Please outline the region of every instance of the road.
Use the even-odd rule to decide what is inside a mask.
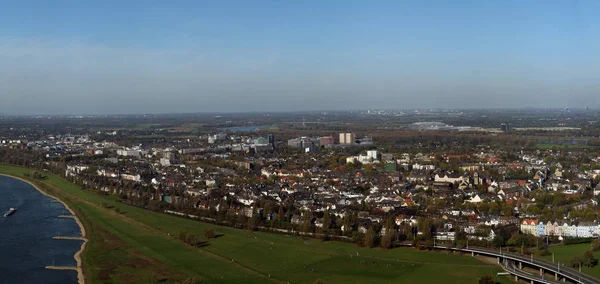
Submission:
[[[564,264],[558,264],[537,258],[521,255],[516,253],[506,252],[499,250],[478,247],[458,248],[443,246],[435,246],[435,248],[465,252],[496,257],[500,257],[502,259],[507,259],[513,261],[517,261],[532,267],[541,268],[547,272],[557,273],[561,277],[576,283],[589,284],[600,284],[600,280],[571,268],[564,266]]]

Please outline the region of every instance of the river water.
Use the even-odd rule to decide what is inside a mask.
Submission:
[[[53,236],[81,236],[80,230],[74,219],[68,218],[58,218],[59,215],[71,215],[61,203],[52,202],[52,198],[45,196],[27,183],[10,177],[0,176],[0,283],[77,283],[77,271],[49,270],[44,268],[48,266],[76,266],[74,255],[80,248],[82,242],[73,240],[53,240]],[[2,217],[11,207],[18,208],[16,212],[7,217]]]

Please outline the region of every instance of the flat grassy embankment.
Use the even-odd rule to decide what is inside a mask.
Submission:
[[[83,190],[59,177],[49,174],[47,179],[34,182],[41,185],[46,184],[46,190],[65,201],[77,212],[89,233],[89,243],[83,254],[84,272],[90,282],[131,282],[145,283],[156,281],[178,282],[192,276],[201,278],[203,282],[256,283],[275,282],[312,283],[319,278],[326,283],[387,283],[396,281],[426,283],[475,283],[480,276],[487,274],[494,275],[502,270],[498,267],[486,264],[474,258],[443,252],[424,252],[406,248],[387,250],[362,248],[352,244],[337,242],[321,242],[317,240],[260,232],[252,232],[214,225],[149,211],[117,202],[115,196],[107,196]],[[223,236],[207,241],[204,247],[198,248],[186,246],[175,238],[181,231],[201,235],[207,227]],[[0,172],[22,177],[28,169],[0,165]],[[509,283],[507,278],[497,277],[497,281]],[[104,201],[108,204],[108,209],[100,206]],[[115,212],[114,208],[120,208],[120,213]]]
[[[571,264],[571,260],[576,256],[583,256],[584,252],[591,249],[591,245],[589,243],[585,244],[564,245],[556,246],[549,247],[549,251],[554,254],[555,261],[558,262],[563,263],[568,266]],[[595,267],[590,268],[582,267],[582,272],[594,277],[600,278],[600,265],[596,265]],[[541,257],[547,260],[552,261],[552,255]],[[594,255],[596,259],[600,259],[600,252],[595,252]]]

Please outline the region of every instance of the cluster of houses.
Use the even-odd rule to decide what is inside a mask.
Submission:
[[[600,225],[595,222],[580,222],[577,224],[570,224],[566,222],[558,221],[553,222],[549,221],[545,223],[536,219],[523,219],[520,225],[520,228],[523,233],[533,235],[538,237],[553,236],[559,237],[559,239],[566,238],[594,238],[600,236]]]
[[[594,195],[600,192],[600,185],[595,185],[594,179],[600,174],[599,170],[584,170],[579,167],[565,167],[557,162],[546,162],[544,158],[557,158],[556,154],[532,153],[521,154],[517,161],[501,161],[493,150],[489,149],[466,155],[441,155],[441,159],[433,154],[411,153],[393,154],[371,149],[344,152],[345,148],[357,143],[343,143],[339,148],[325,147],[313,154],[305,154],[307,148],[334,144],[332,136],[321,137],[318,141],[304,137],[288,140],[288,151],[277,152],[273,135],[265,137],[239,136],[219,134],[196,139],[166,142],[162,145],[134,146],[121,146],[116,142],[95,142],[87,135],[69,135],[52,137],[35,142],[18,142],[34,150],[45,151],[47,157],[70,154],[72,158],[63,169],[68,177],[93,176],[101,190],[122,193],[125,184],[143,185],[145,188],[130,185],[128,194],[139,197],[145,196],[171,203],[183,200],[199,209],[232,210],[249,217],[259,213],[269,219],[280,213],[279,205],[291,200],[296,211],[288,220],[294,224],[303,224],[308,218],[315,227],[323,227],[323,212],[328,212],[340,218],[350,215],[359,215],[356,224],[351,224],[354,230],[365,232],[368,227],[381,223],[390,216],[404,216],[396,219],[396,224],[416,225],[416,217],[433,217],[445,210],[453,210],[446,221],[450,224],[470,219],[475,221],[461,228],[465,233],[475,235],[479,223],[489,226],[512,224],[518,225],[523,233],[539,236],[556,236],[562,238],[587,238],[600,236],[598,224],[582,222],[539,222],[534,219],[518,220],[515,216],[527,207],[519,205],[535,203],[528,193],[538,189],[571,197],[581,198],[584,192],[594,190]],[[501,208],[485,218],[476,210],[466,211],[454,210],[459,207],[477,208],[484,204],[498,204],[509,205],[509,214],[500,213]],[[454,239],[454,229],[449,225],[440,229],[436,238]],[[511,177],[510,172],[521,170],[530,174],[526,177]],[[342,162],[331,167],[328,163],[335,154]],[[267,212],[263,200],[268,200],[277,204]],[[458,167],[448,168],[454,159],[471,161],[456,163]],[[494,238],[492,231],[484,235],[476,234],[486,239]],[[419,211],[412,216],[400,212],[410,210]],[[597,206],[583,199],[582,206]],[[429,205],[440,200],[439,209]],[[592,158],[591,162],[600,163],[600,158]],[[156,192],[144,195],[152,187]],[[253,183],[235,182],[251,179]],[[357,163],[370,165],[360,168]],[[85,156],[97,156],[93,160]],[[342,231],[351,229],[346,225]]]

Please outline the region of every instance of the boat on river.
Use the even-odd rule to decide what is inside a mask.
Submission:
[[[4,215],[4,217],[7,217],[14,213],[17,209],[15,208],[10,208],[9,211],[7,211]]]

